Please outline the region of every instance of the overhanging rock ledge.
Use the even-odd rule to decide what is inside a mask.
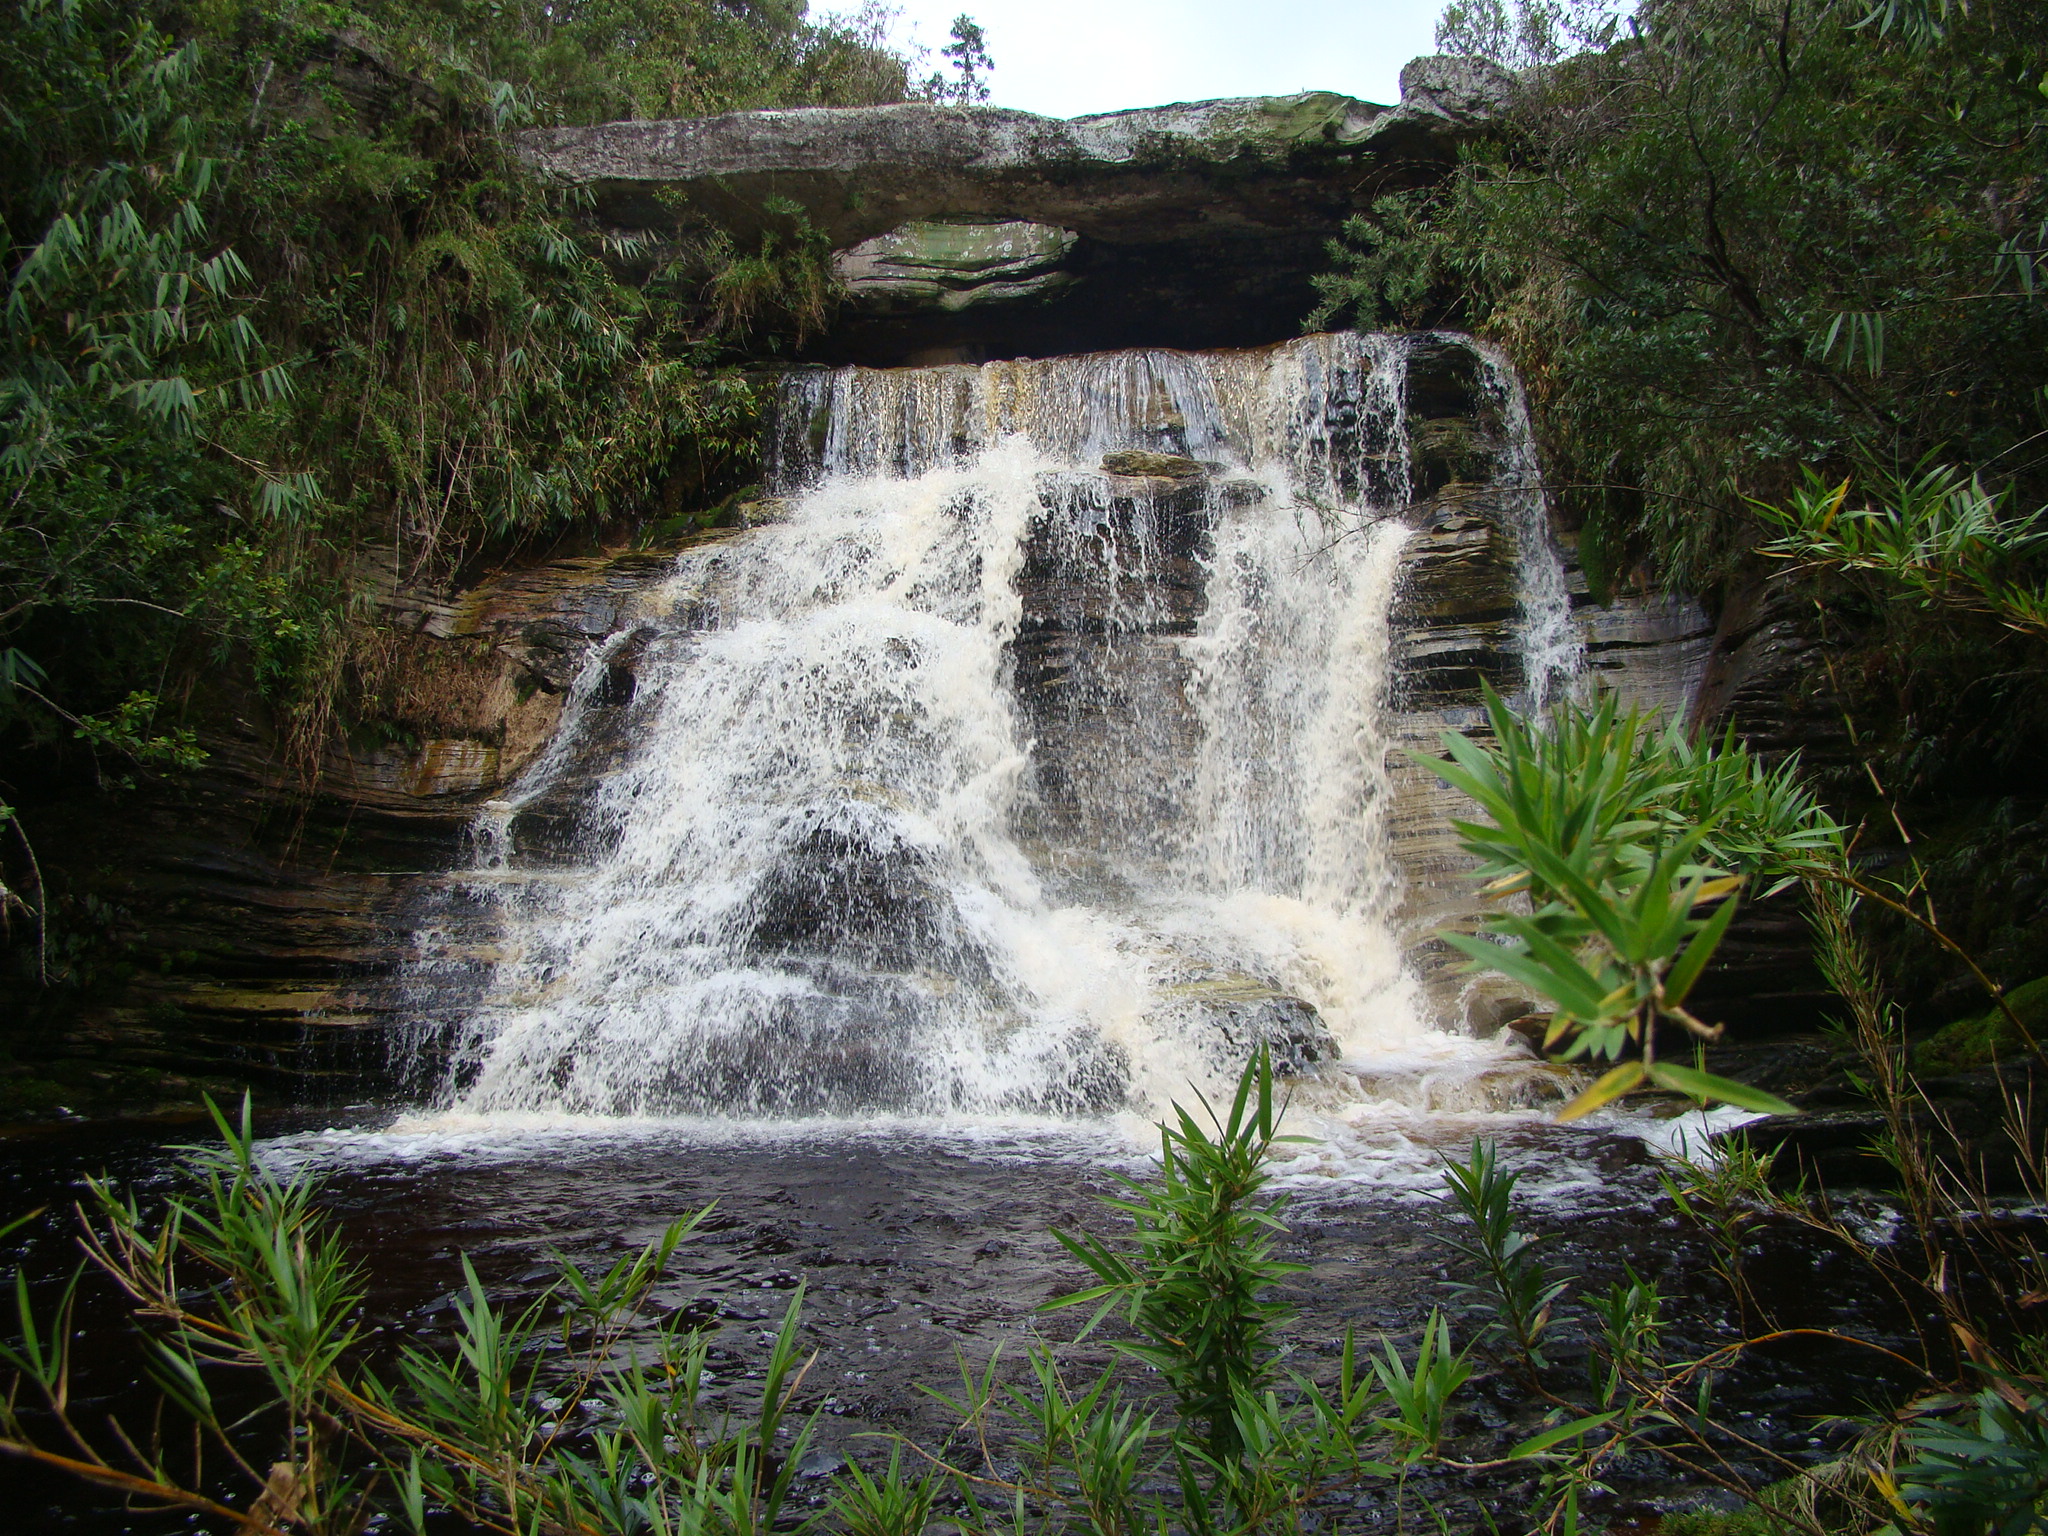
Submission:
[[[1496,123],[1512,102],[1514,78],[1483,61],[1427,56],[1403,69],[1401,103],[1388,107],[1329,92],[1178,104],[1060,120],[1009,109],[924,104],[750,111],[705,118],[525,130],[517,140],[521,157],[547,179],[587,189],[598,222],[647,236],[652,254],[714,227],[749,246],[786,199],[842,252],[918,221],[967,224],[1021,221],[1074,233],[1059,283],[1024,284],[1016,304],[930,305],[927,312],[851,310],[818,349],[823,360],[889,363],[1151,345],[1248,345],[1292,334],[1315,299],[1309,278],[1328,262],[1323,247],[1350,214],[1383,192],[1435,180],[1454,162],[1459,143]]]

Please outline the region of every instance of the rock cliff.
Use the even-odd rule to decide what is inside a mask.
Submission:
[[[1294,332],[1315,301],[1310,281],[1341,222],[1379,192],[1430,180],[1454,160],[1458,145],[1500,115],[1512,99],[1513,79],[1482,61],[1427,57],[1406,67],[1400,104],[1386,107],[1329,92],[1182,104],[1062,120],[1007,109],[920,104],[743,112],[705,119],[527,130],[519,152],[542,176],[584,191],[599,222],[642,236],[649,262],[714,228],[746,248],[792,205],[833,244],[853,299],[813,351],[820,360],[889,365],[1161,345],[1193,348],[1260,344]],[[1020,257],[1026,269],[997,270]]]

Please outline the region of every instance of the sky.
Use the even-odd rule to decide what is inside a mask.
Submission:
[[[1398,100],[1398,69],[1412,57],[1433,52],[1433,29],[1444,0],[886,0],[901,13],[893,31],[898,42],[911,38],[935,53],[946,42],[953,18],[964,10],[983,27],[993,66],[991,103],[1061,117],[1194,100],[1328,90],[1389,104]],[[814,4],[813,10],[854,8]]]

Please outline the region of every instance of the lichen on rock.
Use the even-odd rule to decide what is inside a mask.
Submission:
[[[989,303],[1012,303],[1042,297],[1069,285],[1075,278],[1061,267],[1079,236],[1072,230],[1027,220],[994,220],[983,218],[916,219],[834,254],[834,272],[855,305],[881,311],[935,308],[949,312]]]

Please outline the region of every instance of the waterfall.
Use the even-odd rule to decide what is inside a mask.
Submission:
[[[1502,428],[1502,462],[1495,485],[1505,519],[1517,546],[1523,688],[1517,704],[1535,713],[1583,682],[1587,667],[1584,639],[1573,618],[1562,562],[1556,549],[1524,385],[1503,354],[1489,344],[1474,342],[1471,347],[1482,366],[1482,387]]]
[[[1334,1081],[1383,1061],[1431,1061],[1480,1049],[1436,1030],[1388,928],[1400,881],[1387,849],[1386,701],[1409,488],[1404,337],[1340,334],[1236,353],[1138,352],[915,369],[802,370],[787,380],[768,446],[775,520],[681,556],[630,627],[578,677],[556,742],[483,822],[468,885],[491,910],[499,938],[480,1002],[416,1035],[437,1066],[441,1107],[481,1114],[1071,1114],[1158,1107],[1190,1081],[1213,1087],[1261,1043],[1287,1071]],[[1485,374],[1517,436],[1500,473],[1530,558],[1542,506],[1511,374]],[[579,733],[623,646],[635,648],[627,730],[594,767]],[[1541,648],[1550,593],[1524,590],[1525,628]],[[1551,660],[1531,658],[1531,692],[1549,687]]]

